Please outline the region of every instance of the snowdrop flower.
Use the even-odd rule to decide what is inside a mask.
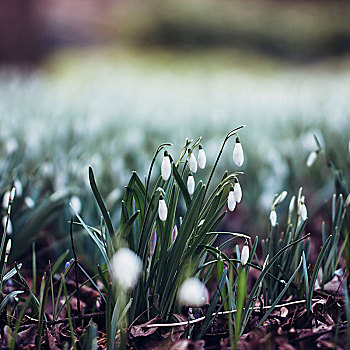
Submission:
[[[237,178],[235,178],[234,191],[234,197],[237,203],[240,203],[242,198],[242,190],[239,182]]]
[[[350,202],[350,194],[349,194],[346,199],[344,205],[345,208],[349,206]]]
[[[6,246],[4,261],[5,265],[7,263],[8,257],[10,253],[11,249],[11,239],[9,239]]]
[[[31,197],[27,196],[26,198],[25,196],[24,202],[27,207],[31,209],[32,208],[35,206],[35,202],[34,201]]]
[[[10,221],[10,217],[8,220],[7,229],[7,234],[10,235],[13,233],[13,229],[11,219]],[[2,223],[4,230],[6,225],[7,220],[7,216],[4,216],[2,219]]]
[[[317,151],[312,151],[309,155],[307,159],[306,164],[307,167],[311,167],[313,165],[317,158]]]
[[[161,166],[161,175],[163,180],[166,181],[168,180],[171,174],[171,161],[169,155],[167,151],[164,151],[164,154]]]
[[[247,241],[243,247],[241,254],[241,262],[242,266],[245,266],[247,264],[249,256],[249,249]]]
[[[120,248],[113,257],[111,263],[112,271],[112,275],[113,279],[117,282],[120,287],[124,289],[129,289],[133,288],[136,284],[139,278],[141,271],[142,267],[142,263],[140,258],[131,250],[127,248]]]
[[[166,203],[163,197],[161,196],[159,201],[158,212],[160,220],[164,222],[167,218],[167,208]]]
[[[195,181],[193,176],[191,172],[190,171],[187,181],[187,188],[190,195],[192,195],[194,193],[195,185]]]
[[[279,196],[276,199],[273,204],[275,206],[276,206],[283,202],[287,195],[287,191],[282,191],[284,192],[281,192]]]
[[[16,188],[14,187],[12,187],[11,191],[7,191],[4,193],[2,205],[4,209],[7,209],[9,206],[13,201],[15,197],[16,192]]]
[[[174,227],[172,233],[172,237],[171,242],[174,243],[177,237],[178,233],[177,225],[174,225]]]
[[[75,212],[79,214],[80,214],[82,206],[81,201],[77,196],[72,196],[71,199],[71,205]]]
[[[272,227],[275,227],[277,223],[277,214],[274,208],[273,208],[270,213],[270,220]]]
[[[202,169],[204,169],[206,165],[206,155],[204,150],[201,144],[199,145],[198,160],[198,166]]]
[[[295,196],[293,196],[290,202],[289,207],[289,214],[291,215],[293,213],[295,206]]]
[[[238,136],[237,135],[236,142],[233,152],[233,162],[239,167],[241,167],[243,165],[244,159],[243,149]]]
[[[302,220],[305,221],[307,218],[307,209],[305,204],[304,203],[304,199],[302,199],[301,202],[299,210],[299,213]]]
[[[193,153],[193,151],[192,153],[189,149],[189,152],[191,152],[190,155],[188,162],[190,169],[192,173],[196,173],[197,171],[197,161]]]
[[[195,307],[199,307],[207,303],[208,303],[208,292],[204,284],[198,279],[193,277],[188,279],[183,282],[178,291],[177,297],[181,305]]]
[[[152,234],[151,238],[150,249],[150,256],[152,257],[154,253],[157,239],[157,236],[156,229],[155,229]]]
[[[236,201],[234,193],[234,189],[233,186],[232,186],[229,192],[228,199],[227,203],[229,211],[233,212],[236,206]]]
[[[19,197],[21,197],[23,192],[23,187],[21,182],[17,179],[14,182],[14,187],[16,188],[16,192]]]

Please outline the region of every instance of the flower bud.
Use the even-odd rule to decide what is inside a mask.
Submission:
[[[192,173],[190,173],[187,180],[187,188],[190,195],[192,195],[194,193],[195,185],[195,181],[193,176]]]
[[[249,257],[249,247],[247,241],[243,247],[241,254],[241,262],[242,266],[245,266],[247,264]]]
[[[295,196],[293,196],[290,202],[289,207],[289,214],[291,215],[293,213],[295,206]]]
[[[287,195],[287,191],[282,191],[278,197],[276,199],[273,204],[275,206],[276,206],[283,202]]]
[[[302,220],[305,221],[307,218],[307,209],[305,204],[303,203],[305,202],[302,202],[299,209],[299,213]]]
[[[199,307],[208,303],[209,297],[208,291],[203,283],[198,279],[193,277],[188,279],[183,282],[178,291],[178,295],[177,296],[179,301],[181,305],[195,307]]]
[[[192,151],[190,154],[190,156],[188,162],[190,169],[192,173],[196,173],[197,171],[197,161]]]
[[[204,169],[206,165],[206,155],[204,150],[202,146],[203,145],[199,145],[198,160],[198,164],[201,169]]]
[[[239,182],[237,178],[235,178],[234,191],[234,197],[237,203],[240,203],[242,198],[242,190]]]
[[[177,225],[174,225],[172,233],[172,237],[171,242],[174,243],[177,237],[178,233]]]
[[[164,151],[164,154],[161,166],[161,175],[163,180],[166,181],[168,180],[171,174],[171,161],[167,151]]]
[[[161,221],[166,221],[167,217],[167,208],[165,200],[161,197],[159,201],[158,211],[159,217]]]
[[[270,213],[270,218],[271,226],[274,227],[276,226],[277,222],[277,214],[274,208],[273,208]]]
[[[236,143],[233,152],[233,162],[239,167],[241,167],[243,165],[244,159],[243,149],[241,144],[240,141],[239,137],[236,138]]]
[[[232,186],[229,192],[228,199],[227,203],[229,211],[233,212],[236,206],[236,201],[234,193],[234,190]]]
[[[152,234],[151,238],[150,249],[150,256],[152,257],[154,253],[157,240],[157,236],[156,229],[155,229]]]
[[[118,286],[125,290],[133,288],[136,284],[139,278],[141,271],[142,267],[142,263],[140,258],[131,250],[127,248],[120,248],[114,255],[111,262],[112,274],[113,279],[118,283]]]
[[[307,159],[306,164],[307,167],[311,167],[313,165],[317,158],[317,153],[316,151],[312,151],[309,155]]]

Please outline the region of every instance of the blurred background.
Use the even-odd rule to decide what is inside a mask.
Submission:
[[[118,223],[120,199],[132,170],[136,170],[141,178],[145,177],[154,152],[161,142],[171,142],[175,145],[168,150],[176,159],[186,138],[197,139],[200,135],[207,155],[207,168],[196,175],[196,179],[207,178],[225,135],[232,129],[242,124],[248,125],[240,134],[246,160],[240,180],[243,190],[243,201],[232,215],[226,216],[224,224],[227,229],[264,237],[273,194],[288,190],[288,200],[303,186],[311,222],[307,230],[318,233],[321,228],[322,211],[328,204],[334,190],[333,179],[323,159],[318,159],[311,168],[306,167],[306,158],[317,147],[312,135],[316,133],[338,167],[349,173],[350,106],[350,3],[339,1],[230,1],[223,0],[159,1],[62,0],[58,1],[33,0],[29,1],[13,0],[0,3],[0,198],[8,190],[15,179],[21,187],[15,202],[12,216],[13,236],[18,248],[11,258],[20,258],[35,239],[42,247],[41,254],[51,256],[53,248],[58,253],[68,245],[68,220],[72,214],[68,205],[70,201],[75,204],[88,224],[98,226],[99,216],[88,182],[87,165],[92,164],[101,190],[114,221]],[[233,139],[225,151],[216,174],[219,180],[225,170],[239,170],[232,163]],[[81,251],[96,252],[82,237]],[[280,212],[281,217],[288,205],[287,200]],[[159,175],[160,158],[154,175]],[[86,260],[92,263],[91,254]]]

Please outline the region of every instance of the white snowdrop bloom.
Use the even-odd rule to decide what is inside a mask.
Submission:
[[[198,279],[193,277],[188,279],[183,282],[178,291],[177,297],[180,304],[185,306],[198,307],[208,303],[208,292],[204,284]]]
[[[70,200],[71,205],[75,212],[79,214],[80,214],[82,206],[81,200],[76,196],[72,196]]]
[[[120,248],[113,257],[111,262],[112,274],[113,279],[117,282],[120,287],[124,289],[129,289],[133,288],[136,284],[139,278],[141,271],[142,267],[142,263],[140,258],[131,250],[127,248]]]
[[[165,150],[161,166],[161,175],[163,180],[166,181],[168,180],[171,174],[171,163],[170,158],[167,152]]]
[[[12,154],[12,153],[18,149],[18,143],[16,139],[14,138],[9,138],[6,142],[5,146],[7,154],[8,155]]]
[[[289,214],[292,214],[294,210],[295,206],[295,197],[294,195],[291,199],[289,206]]]
[[[22,196],[23,191],[23,187],[21,182],[17,179],[14,182],[14,186],[16,190],[17,195],[20,197]]]
[[[195,188],[195,181],[193,175],[190,173],[187,180],[187,188],[190,195],[193,195]]]
[[[278,197],[276,199],[273,204],[275,206],[276,206],[283,202],[287,195],[287,191],[282,191]]]
[[[350,194],[349,194],[346,199],[344,205],[344,207],[348,207],[350,203]]]
[[[316,151],[312,151],[309,155],[307,159],[306,164],[307,167],[311,167],[313,165],[317,158],[317,153]]]
[[[3,208],[7,209],[8,207],[10,196],[11,191],[10,193],[10,191],[6,191],[3,196],[3,199],[2,204]]]
[[[236,201],[234,193],[234,190],[230,190],[228,197],[228,199],[227,203],[229,211],[233,212],[236,206]]]
[[[199,144],[198,161],[198,166],[202,169],[204,169],[206,165],[206,155],[204,150],[202,146],[200,145]]]
[[[25,197],[24,201],[26,206],[31,209],[32,208],[35,206],[35,202],[34,201],[31,197],[27,196],[28,197]]]
[[[234,164],[235,164],[239,167],[241,167],[243,165],[244,161],[244,157],[243,150],[242,146],[238,137],[237,137],[235,146],[233,152],[233,160]]]
[[[240,203],[242,198],[242,190],[239,182],[238,179],[235,179],[234,190],[234,197],[237,203]]]
[[[270,221],[272,226],[275,227],[277,223],[277,214],[275,210],[276,209],[272,209],[270,213]]]
[[[161,221],[166,221],[167,217],[167,208],[165,200],[162,197],[159,201],[158,211],[159,217]]]
[[[249,249],[248,244],[245,244],[243,247],[241,254],[241,262],[242,266],[245,266],[247,264],[249,256]]]
[[[306,205],[302,202],[299,209],[300,216],[304,222],[307,218],[307,210]]]
[[[7,234],[11,235],[13,232],[12,222],[11,221],[9,217],[7,228]],[[2,222],[3,228],[5,228],[7,219],[7,216],[5,216],[2,218]]]
[[[193,153],[194,152],[191,152],[188,162],[190,169],[192,173],[196,173],[197,171],[197,161]]]

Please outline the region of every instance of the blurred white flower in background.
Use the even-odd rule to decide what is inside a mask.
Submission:
[[[313,165],[317,158],[317,153],[316,151],[312,151],[309,155],[307,159],[306,164],[307,167],[311,167]]]
[[[127,248],[120,248],[114,255],[111,261],[112,275],[113,279],[117,282],[118,286],[126,290],[135,287],[140,276],[142,265],[141,259],[131,250]]]
[[[76,196],[72,196],[70,199],[70,203],[72,207],[76,213],[80,214],[82,208],[82,204],[80,198]]]
[[[7,225],[7,229],[6,233],[9,235],[11,235],[13,232],[13,228],[12,223],[9,217]],[[6,225],[7,220],[7,216],[3,216],[2,221],[2,225],[4,230]]]
[[[199,279],[192,277],[194,278],[189,278],[183,282],[178,291],[177,297],[180,304],[185,306],[198,307],[202,306],[208,303],[209,299],[209,295],[207,289],[203,283]]]

